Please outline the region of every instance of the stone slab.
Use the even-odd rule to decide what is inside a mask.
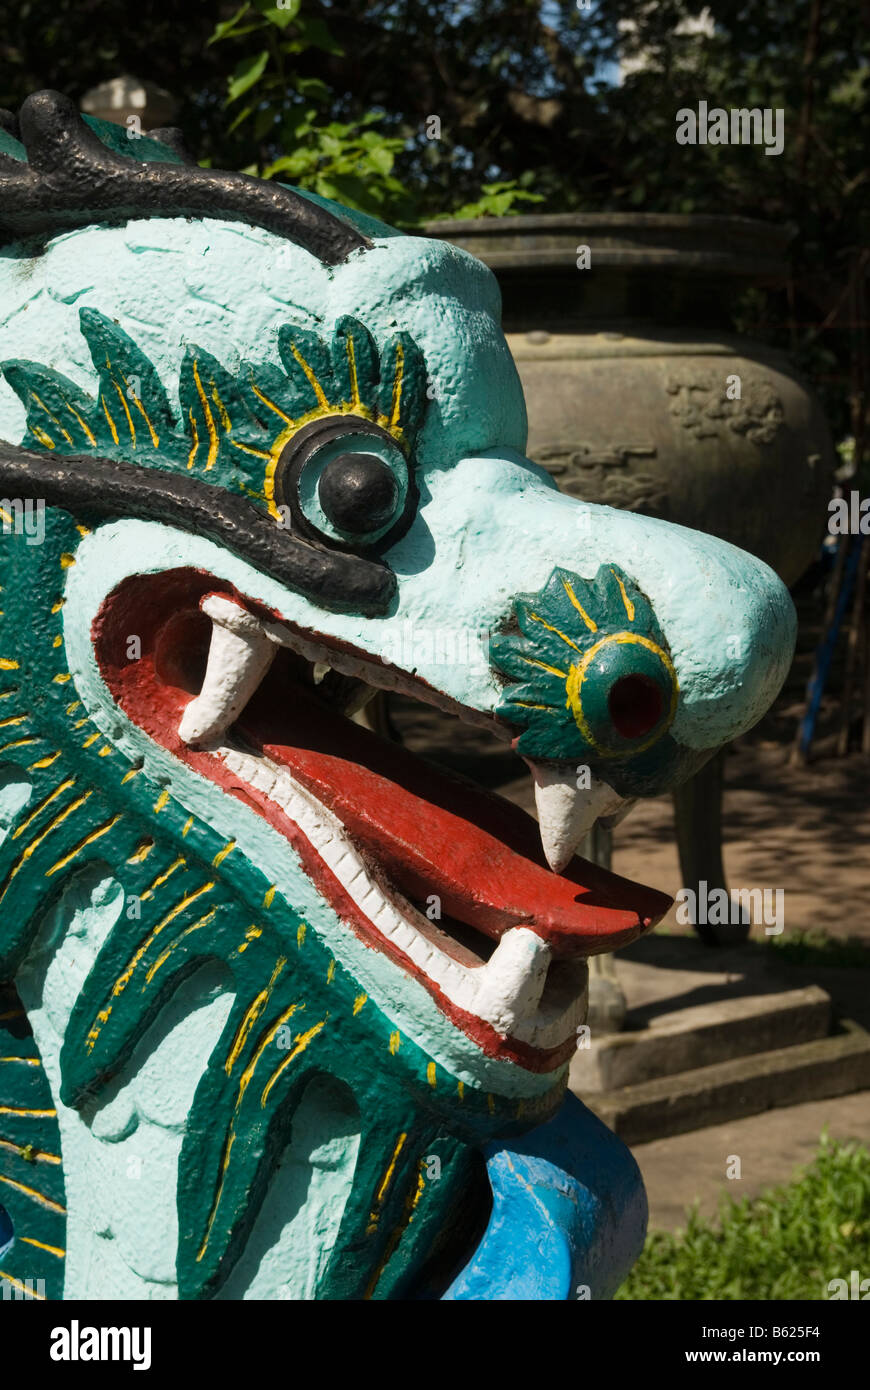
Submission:
[[[608,1092],[581,1097],[626,1143],[643,1143],[779,1107],[846,1094],[870,1087],[870,1033],[851,1020],[842,1020],[841,1032],[829,1037],[702,1067]]]
[[[831,1026],[831,1001],[827,992],[814,984],[801,988],[760,995],[742,995],[652,1015],[646,1027],[591,1038],[590,1046],[577,1051],[571,1065],[570,1084],[576,1094],[587,1099],[590,1093],[609,1091],[752,1054],[800,1044],[827,1036]]]

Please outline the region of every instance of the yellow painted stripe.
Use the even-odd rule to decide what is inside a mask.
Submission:
[[[589,630],[594,633],[599,629],[594,621],[586,612],[577,598],[571,583],[567,580],[563,580],[563,588],[570,601],[580,615]]]
[[[215,422],[200,379],[197,359],[193,360],[193,375],[196,388],[202,407],[209,439],[209,449],[206,464],[206,471],[211,469],[217,457],[219,444]]]
[[[112,989],[113,996],[118,997],[126,987],[137,966],[153,942],[171,922],[177,918],[187,907],[206,893],[210,892],[215,886],[214,881],[209,881],[185,896],[168,912],[148,935],[130,960],[122,973],[117,979]]]
[[[251,446],[246,445],[231,438],[230,442],[233,446],[241,451],[248,453],[265,460],[271,460],[271,455],[268,451],[264,451]]]
[[[92,793],[88,790],[70,804],[25,847],[15,864],[10,871],[0,896],[1,903],[13,880],[41,843],[71,815],[87,801]]]
[[[259,1043],[252,1059],[240,1077],[235,1109],[222,1155],[221,1175],[215,1195],[201,1246],[197,1254],[197,1262],[201,1261],[205,1254],[221,1199],[235,1137],[235,1119],[241,1107],[248,1086],[260,1059],[267,1048],[271,1044],[281,1027],[299,1005],[293,1004],[278,1018]]]
[[[392,1257],[404,1232],[410,1224],[425,1188],[425,1181],[423,1177],[423,1160],[421,1160],[411,1190],[405,1201],[402,1217],[388,1239],[384,1252],[371,1278],[363,1296],[364,1300],[370,1300],[373,1295],[385,1268]]]
[[[398,1138],[391,1159],[383,1176],[375,1197],[374,1205],[370,1213],[366,1234],[373,1234],[377,1227],[379,1219],[379,1209],[382,1205],[393,1178],[398,1159],[407,1139],[407,1132],[402,1132]]]
[[[236,845],[236,841],[231,839],[214,857],[212,863],[214,867],[218,867],[228,856],[232,852]]]
[[[398,428],[401,415],[401,408],[404,370],[404,353],[402,343],[398,342],[396,349],[396,365],[393,382],[392,395],[392,404],[390,426],[394,429]]]
[[[622,580],[615,570],[611,567],[611,572],[616,580],[620,590],[627,616],[630,622],[634,622],[635,612],[635,604],[628,598],[624,584]]]
[[[230,1076],[254,1024],[260,1016],[272,993],[276,982],[286,965],[286,958],[282,957],[277,960],[270,979],[266,987],[260,991],[247,1010],[240,1024],[225,1063],[225,1073]]]
[[[101,392],[100,399],[110,430],[115,445],[119,444],[119,437],[116,425],[109,411],[104,395]]]
[[[15,1288],[22,1291],[31,1297],[38,1301],[46,1301],[46,1295],[38,1293],[35,1286],[31,1280],[29,1286],[17,1279],[1,1270],[0,1271],[0,1281],[5,1281]]]
[[[33,424],[31,430],[34,436],[45,446],[53,450],[55,447],[55,441],[40,427]]]
[[[125,395],[120,385],[113,378],[112,383],[117,393],[123,409],[126,418],[131,439],[131,445],[134,450],[136,447],[136,434],[135,427],[127,402]]]
[[[346,354],[348,365],[351,388],[351,401],[355,408],[361,404],[358,382],[357,371],[355,357],[355,346],[352,335],[349,331],[345,339]]]
[[[15,1180],[0,1174],[0,1181],[14,1189],[21,1192],[39,1205],[62,1214],[66,1214],[66,1208],[41,1192]]]
[[[41,801],[22,824],[12,833],[12,839],[16,839],[26,832],[30,826],[39,816],[46,807],[65,791],[75,785],[75,778],[71,777],[60,784]]]
[[[37,393],[31,390],[31,395],[40,407],[60,430],[67,442],[72,446],[74,442],[71,436],[50,409],[42,400]]]
[[[536,659],[523,656],[521,658],[526,664],[543,670],[560,678],[567,678],[567,672]]]
[[[150,985],[156,975],[172,954],[188,936],[202,929],[210,923],[216,915],[217,909],[212,909],[182,932],[158,958],[146,973],[146,985]]]
[[[14,1116],[21,1118],[50,1118],[56,1116],[56,1110],[51,1108],[24,1108],[18,1107],[0,1106],[0,1114],[4,1114]]]
[[[154,895],[155,891],[165,883],[179,867],[186,865],[186,859],[182,856],[178,856],[172,864],[167,868],[159,873],[152,883],[140,896],[143,902]],[[146,855],[153,846],[153,842],[150,842]]]
[[[562,641],[575,650],[579,652],[582,650],[576,643],[559,629],[542,618],[537,613],[529,612],[530,618],[558,636]]]
[[[13,1151],[28,1161],[37,1162],[46,1162],[58,1166],[62,1161],[61,1156],[45,1152],[37,1149],[32,1145],[22,1146],[0,1138],[0,1147]]]
[[[40,759],[29,765],[28,770],[44,769],[52,765],[61,755],[61,749]]]
[[[52,1246],[30,1237],[23,1236],[16,1234],[16,1239],[49,1253],[59,1258],[65,1258],[66,1252],[63,1248]]]
[[[250,379],[251,388],[256,396],[270,409],[282,419],[286,424],[291,425],[295,423],[292,418],[285,413],[280,407],[262,392],[255,382],[252,373]]]
[[[328,401],[324,391],[313,370],[298,350],[296,346],[292,344],[291,349],[292,354],[301,367],[306,377],[313,389],[319,406],[325,409],[328,405]]]
[[[211,378],[210,382],[212,398],[217,406],[222,427],[225,433],[229,433],[232,428],[232,422],[228,413],[226,406],[221,398],[213,378]]]
[[[10,750],[21,747],[31,746],[41,741],[38,737],[27,737],[7,742],[0,746],[0,752],[4,752]]]
[[[189,419],[193,441],[188,457],[187,464],[188,470],[192,469],[194,465],[199,445],[199,437],[195,419],[193,413],[192,408],[188,408]]]
[[[159,438],[152,423],[138,394],[134,393],[133,398],[134,404],[139,411],[145,421],[149,431],[152,443],[155,449],[159,446]],[[121,374],[125,384],[127,384],[127,378]]]
[[[260,1106],[264,1108],[270,1091],[286,1068],[306,1049],[323,1028],[327,1020],[328,1014],[323,1019],[297,1038],[293,1048],[283,1060],[268,1082],[261,1095]]]
[[[90,845],[109,832],[123,817],[123,813],[117,813],[106,822],[91,832],[72,850],[46,871],[45,877],[49,877],[67,865]]]
[[[92,447],[96,446],[96,439],[87,423],[79,413],[69,402],[65,402],[65,406],[75,418],[86,437]]]

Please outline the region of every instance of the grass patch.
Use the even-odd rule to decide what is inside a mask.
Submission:
[[[870,945],[856,938],[840,939],[830,936],[821,929],[796,930],[768,940],[767,949],[774,951],[785,961],[799,966],[828,966],[850,968],[870,968]]]
[[[650,1234],[637,1265],[614,1297],[623,1300],[828,1300],[827,1283],[834,1278],[849,1279],[851,1269],[857,1269],[861,1278],[870,1278],[870,1152],[862,1145],[831,1140],[823,1133],[815,1159],[794,1181],[751,1198],[736,1200],[723,1195],[718,1221],[711,1225],[699,1218],[696,1206],[689,1211],[686,1231]]]

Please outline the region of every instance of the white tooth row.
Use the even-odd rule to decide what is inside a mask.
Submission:
[[[185,743],[207,746],[221,740],[252,697],[269,668],[279,645],[288,646],[314,664],[315,676],[330,665],[342,674],[366,681],[367,686],[398,690],[407,689],[419,695],[419,689],[393,668],[357,660],[293,634],[279,623],[263,623],[236,601],[212,594],[203,601],[202,609],[212,620],[212,634],[206,672],[200,694],[186,706],[177,732]],[[557,874],[566,867],[599,817],[622,818],[634,804],[618,795],[606,782],[591,776],[589,788],[578,786],[578,769],[572,764],[544,764],[527,759],[532,775],[543,850],[548,863]]]
[[[297,825],[352,899],[382,935],[396,945],[428,979],[432,980],[455,1006],[488,1022],[497,1032],[542,1049],[562,1045],[585,1018],[585,964],[578,961],[569,979],[569,998],[542,999],[551,955],[549,946],[534,932],[519,925],[505,932],[488,963],[475,967],[464,966],[436,946],[404,916],[375,880],[347,836],[340,821],[288,773],[265,758],[253,756],[227,746],[215,750],[228,769],[275,804]],[[408,913],[415,911],[406,903]]]

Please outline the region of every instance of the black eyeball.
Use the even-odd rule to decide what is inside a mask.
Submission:
[[[320,477],[317,490],[321,508],[328,519],[340,532],[364,534],[374,531],[386,525],[395,514],[399,499],[399,489],[394,473],[377,455],[365,453],[340,454],[325,465]]]

